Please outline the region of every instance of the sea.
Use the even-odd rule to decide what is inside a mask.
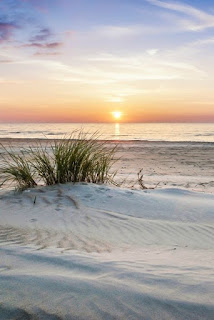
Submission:
[[[172,141],[179,142],[177,141],[192,142],[214,142],[214,123],[137,123],[0,123],[0,138],[33,138],[31,139],[39,138],[60,139],[72,135],[77,136],[79,131],[83,131],[89,138],[95,131],[100,140],[124,140],[147,141]]]

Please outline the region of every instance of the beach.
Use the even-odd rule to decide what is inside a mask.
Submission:
[[[108,147],[117,146],[117,150],[116,157],[118,160],[113,167],[113,171],[117,171],[115,179],[118,183],[122,183],[122,186],[130,188],[139,188],[137,173],[143,168],[144,181],[146,186],[150,188],[156,187],[180,187],[195,191],[214,193],[214,142],[186,142],[152,141],[108,140]],[[5,147],[13,147],[17,152],[22,148],[26,148],[40,144],[47,146],[55,140],[51,139],[14,139],[2,138],[0,141]],[[0,152],[2,152],[0,146]]]
[[[42,186],[16,193],[8,188],[0,188],[0,311],[1,319],[106,319],[203,320],[212,320],[214,315],[213,273],[214,243],[214,184],[213,180],[214,166],[214,143],[126,141],[108,141],[109,148],[116,143],[119,147],[116,156],[119,160],[112,169],[117,170],[116,182],[123,182],[120,187],[87,183],[67,184],[46,187]],[[5,139],[1,141],[5,145],[13,145],[18,152],[20,148],[35,145],[37,141],[30,139]],[[137,182],[137,173],[143,167],[144,183],[148,189],[141,190]],[[42,145],[48,141],[41,140]]]
[[[0,0],[0,252],[0,320],[214,320],[214,62],[214,1],[168,0],[82,1]]]

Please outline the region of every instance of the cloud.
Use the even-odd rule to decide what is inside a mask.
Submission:
[[[36,52],[35,51],[34,56],[56,56],[60,54],[60,52],[55,51],[57,52],[50,52],[44,51],[46,52]]]
[[[150,49],[146,51],[148,54],[152,56],[157,54],[159,50],[160,49]]]
[[[6,1],[6,3],[0,0],[0,45],[7,41],[7,47],[19,49],[24,48],[34,48],[37,52],[40,48],[43,55],[45,51],[54,51],[62,46],[62,42],[60,42],[57,36],[50,28],[46,26],[41,23],[41,14],[38,14],[32,6],[34,4],[38,2],[37,0],[33,1],[14,0]],[[15,29],[19,32],[14,33]],[[32,54],[32,49],[29,53]]]
[[[62,42],[51,42],[47,43],[37,42],[32,42],[27,44],[21,45],[24,47],[32,47],[44,49],[54,49],[58,48],[62,46]]]
[[[210,37],[212,38],[200,39],[198,40],[190,43],[189,46],[192,47],[198,47],[207,45],[212,44],[214,44],[214,37]]]
[[[28,43],[25,43],[20,46],[21,47],[32,48],[38,49],[42,49],[42,51],[41,52],[37,52],[33,55],[41,55],[48,54],[50,50],[54,50],[57,49],[63,45],[63,43],[59,41],[56,41],[56,38],[49,28],[41,28],[35,35],[30,38]]]
[[[214,15],[210,14],[207,13],[192,6],[188,5],[178,2],[169,2],[157,0],[145,0],[149,3],[162,8],[180,13],[181,13],[193,19],[194,20],[182,20],[183,26],[188,30],[195,31],[199,31],[207,28],[211,28],[214,27]]]
[[[207,74],[192,64],[180,62],[176,58],[170,60],[168,56],[158,55],[149,56],[146,52],[141,55],[128,55],[122,57],[118,55],[106,54],[86,58],[85,56],[81,58],[73,64],[64,64],[56,61],[42,60],[37,60],[25,62],[26,63],[37,64],[48,70],[49,80],[64,83],[78,83],[89,86],[93,86],[96,85],[97,90],[105,90],[102,88],[110,88],[114,86],[121,87],[127,86],[131,88],[130,91],[126,90],[128,95],[137,94],[137,92],[133,92],[133,87],[139,86],[139,88],[144,80],[148,80],[155,81],[152,83],[157,83],[157,80],[165,81],[170,80],[188,80],[195,79],[200,80],[205,78]],[[119,96],[115,92],[112,96]]]
[[[191,72],[194,78],[197,74],[201,76],[204,75],[203,71],[191,64],[177,61],[177,58],[171,59],[167,56],[167,54],[160,57],[156,54],[148,55],[148,49],[145,54],[135,55],[121,56],[110,54],[105,54],[97,55],[93,57],[88,57],[88,61],[102,63],[102,65],[106,65],[108,70],[110,66],[115,70],[118,68],[121,71],[118,73],[123,73],[124,70],[133,70],[133,76],[139,73],[139,77],[151,79],[154,75],[154,79],[163,78],[185,78],[191,76]]]
[[[43,28],[39,30],[37,34],[30,39],[31,42],[46,41],[52,36],[52,33],[49,28]]]
[[[5,42],[3,41],[8,41],[11,37],[14,30],[18,28],[14,23],[15,22],[11,22],[1,21],[4,20],[0,18],[0,43]]]
[[[159,26],[158,28],[154,25],[148,25],[140,23],[141,24],[133,24],[121,26],[117,25],[95,25],[97,26],[91,28],[90,30],[85,33],[87,37],[91,37],[96,36],[104,38],[114,39],[121,38],[131,37],[143,35],[150,35],[164,33],[169,33],[169,28],[163,25]],[[73,30],[72,33],[74,33]]]

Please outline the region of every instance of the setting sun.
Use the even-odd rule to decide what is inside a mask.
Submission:
[[[112,113],[112,114],[114,118],[114,119],[119,120],[121,117],[122,113],[119,111],[115,111],[113,112]]]

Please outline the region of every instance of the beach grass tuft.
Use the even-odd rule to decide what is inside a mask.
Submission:
[[[40,143],[35,147],[22,150],[20,154],[16,154],[12,149],[8,150],[4,148],[6,155],[4,158],[4,165],[0,170],[0,177],[4,177],[4,182],[13,181],[18,189],[24,189],[36,186],[38,181],[42,181],[42,184],[47,185],[61,184],[69,182],[78,182],[101,183],[112,182],[115,174],[112,170],[112,166],[115,161],[115,155],[116,147],[111,148],[107,147],[107,142],[98,141],[99,136],[95,133],[88,138],[85,133],[81,131],[80,133],[74,132],[72,135],[61,140],[57,140],[47,145]]]
[[[3,164],[0,169],[0,177],[2,177],[3,181],[1,184],[2,185],[6,182],[16,183],[15,184],[18,190],[23,190],[29,188],[35,187],[37,184],[35,180],[35,172],[33,171],[26,154],[23,150],[18,155],[11,147],[10,149],[6,149],[2,144],[1,146],[4,151],[4,155],[2,155],[2,160]]]

